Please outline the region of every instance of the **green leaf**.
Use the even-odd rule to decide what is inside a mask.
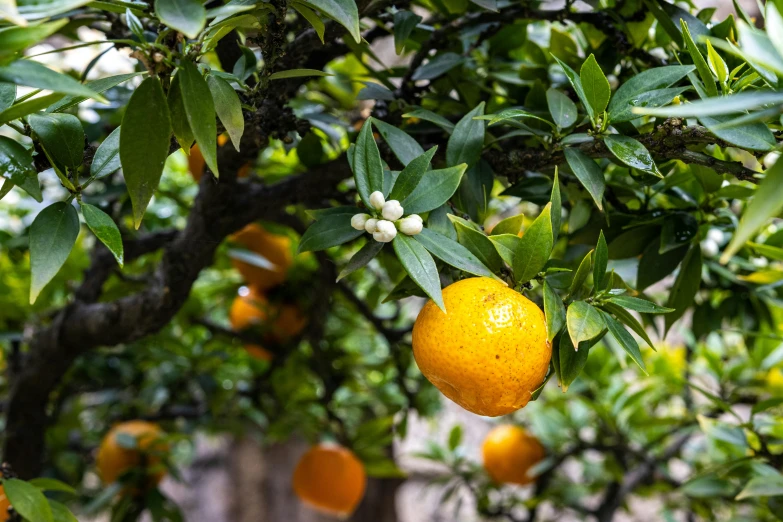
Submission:
[[[2,113],[13,105],[16,97],[16,84],[10,83],[0,82],[0,120],[2,120]]]
[[[552,342],[556,335],[562,330],[566,323],[566,310],[562,300],[557,293],[545,279],[543,286],[543,292],[544,310],[546,319],[547,337],[548,342]]]
[[[638,267],[636,288],[641,291],[672,273],[686,255],[688,249],[684,246],[678,249],[669,251],[663,254],[659,253],[659,242],[651,241],[642,254]]]
[[[551,122],[528,111],[523,109],[509,108],[510,109],[505,109],[498,113],[475,117],[479,120],[488,120],[491,127],[494,124],[508,120],[523,119],[533,119],[544,123],[553,128],[555,127]]]
[[[236,150],[240,151],[240,143],[244,130],[244,118],[242,112],[241,102],[235,90],[224,80],[213,75],[207,76],[207,83],[211,92],[216,112],[218,117],[223,124]]]
[[[727,263],[732,256],[766,224],[770,218],[777,216],[783,208],[783,200],[780,196],[783,185],[783,161],[777,161],[772,167],[766,170],[765,177],[755,190],[754,195],[741,217],[736,231],[730,243],[723,253],[720,260],[723,264]]]
[[[195,137],[189,123],[186,112],[180,86],[180,73],[173,77],[171,81],[167,99],[171,120],[173,133],[181,148],[189,155],[191,147],[195,141]]]
[[[351,225],[351,215],[345,214],[336,214],[323,217],[311,225],[303,235],[300,241],[298,252],[319,251],[348,242],[362,235],[365,231],[354,229]]]
[[[524,214],[521,213],[502,220],[495,225],[491,230],[492,235],[501,235],[506,234],[519,235],[523,228],[525,218]]]
[[[521,241],[521,238],[515,234],[501,234],[488,237],[505,263],[513,267],[515,254]]]
[[[124,252],[122,239],[118,228],[111,217],[96,207],[83,202],[81,205],[83,215],[86,223],[96,236],[112,253],[121,267],[123,266],[123,258]]]
[[[479,259],[477,260],[492,272],[499,272],[503,264],[503,260],[488,237],[482,233],[469,225],[471,224],[458,216],[448,215],[457,230],[457,237],[459,244],[463,245]]]
[[[16,53],[45,39],[56,32],[69,22],[66,18],[54,22],[31,25],[27,27],[10,27],[0,30],[0,61],[4,61],[8,59],[13,58]]]
[[[740,93],[701,100],[690,103],[668,107],[654,108],[636,107],[632,109],[632,113],[664,117],[692,117],[717,116],[753,110],[767,105],[778,104],[783,104],[783,92],[771,91],[745,91]]]
[[[372,133],[372,118],[368,118],[364,123],[356,139],[353,164],[354,176],[357,189],[362,200],[368,208],[373,208],[369,200],[370,194],[375,191],[383,191],[383,167],[379,150]]]
[[[217,158],[217,128],[215,114],[215,108],[211,92],[204,78],[194,63],[187,61],[182,61],[179,66],[177,74],[180,78],[180,88],[187,119],[196,141],[207,165],[215,177],[219,177]]]
[[[593,277],[593,286],[596,291],[603,289],[603,285],[607,267],[608,265],[608,247],[602,230],[601,230],[595,252],[594,256]]]
[[[568,335],[562,334],[560,338],[558,349],[558,366],[555,367],[559,369],[558,376],[561,388],[564,393],[567,391],[570,385],[578,376],[584,368],[586,364],[589,352],[589,343],[583,343],[577,351]]]
[[[553,55],[555,59],[562,68],[565,74],[577,95],[582,102],[591,120],[595,120],[595,112],[584,90],[581,79],[572,68],[555,56]]]
[[[607,135],[604,139],[605,144],[615,157],[628,166],[657,176],[663,178],[649,152],[639,141],[624,135]]]
[[[32,278],[29,303],[33,304],[41,291],[51,280],[55,276],[67,259],[76,241],[80,230],[78,215],[74,207],[66,202],[57,202],[45,208],[37,215],[30,228],[30,254]]]
[[[421,233],[413,237],[432,254],[446,263],[465,272],[475,275],[499,279],[488,266],[498,266],[503,265],[491,242],[482,243],[477,255],[473,253],[474,249],[464,247],[463,236],[468,241],[475,240],[473,236],[468,237],[464,234],[477,234],[484,237],[481,233],[471,229],[466,233],[462,225],[457,222],[457,229],[460,242],[455,241],[428,228],[424,228]],[[492,253],[483,251],[488,245]],[[471,246],[478,247],[477,243],[469,242]]]
[[[137,72],[124,74],[99,79],[88,82],[84,85],[96,93],[102,93],[130,79],[147,73]],[[62,112],[80,103],[91,96],[87,96],[75,95],[73,96],[68,96],[53,104],[47,108],[47,112]]]
[[[396,54],[401,54],[404,49],[406,41],[418,24],[422,21],[422,17],[408,10],[398,10],[394,16],[394,41]]]
[[[90,0],[17,0],[18,11],[26,20],[35,20],[43,18],[49,18],[72,10],[87,4]]]
[[[77,491],[69,485],[59,480],[51,478],[42,477],[31,479],[28,483],[43,491],[53,491],[67,493],[71,495],[77,495]]]
[[[580,79],[586,97],[593,110],[593,114],[596,116],[604,112],[608,105],[611,94],[611,87],[606,77],[597,62],[592,53],[583,64],[580,71]]]
[[[461,425],[457,424],[451,430],[449,434],[448,442],[448,446],[451,452],[455,451],[460,444],[462,440],[463,436],[463,431]]]
[[[610,296],[607,300],[613,303],[624,308],[644,313],[659,314],[669,313],[675,310],[671,308],[662,307],[650,301],[629,296],[617,295],[619,296]]]
[[[467,168],[466,164],[462,164],[444,169],[434,170],[426,172],[417,186],[401,203],[406,214],[420,214],[437,208],[444,204],[454,195]]]
[[[559,179],[558,167],[555,167],[555,169],[552,190],[550,195],[551,211],[551,217],[553,237],[553,246],[557,241],[561,225],[562,215],[562,209],[560,188]]]
[[[599,210],[603,210],[602,203],[603,196],[605,189],[605,181],[603,173],[601,169],[592,158],[589,157],[579,150],[574,148],[565,148],[564,153],[569,166],[577,178],[587,190],[592,197]]]
[[[432,58],[425,64],[419,67],[412,76],[412,80],[416,81],[423,80],[432,80],[444,74],[454,68],[462,64],[465,60],[464,56],[451,52],[445,52],[439,54]]]
[[[393,241],[393,246],[399,260],[410,277],[436,304],[445,314],[446,311],[441,291],[439,275],[434,261],[426,249],[413,238],[404,234],[397,234]]]
[[[570,286],[568,295],[569,297],[577,295],[581,289],[590,273],[592,266],[593,252],[592,250],[584,256],[575,273]]]
[[[53,500],[49,500],[49,504],[53,515],[53,522],[79,522],[78,520],[65,505],[59,502]]]
[[[609,114],[610,121],[613,123],[623,123],[640,117],[632,112],[634,107],[652,108],[665,106],[671,104],[675,97],[690,89],[690,87],[675,87],[671,88],[659,89],[641,93],[632,98],[625,106],[615,109],[615,112]]]
[[[403,114],[403,117],[408,118],[416,118],[433,123],[444,129],[449,134],[453,133],[455,125],[444,117],[429,110],[419,108]]]
[[[399,159],[403,166],[407,166],[410,162],[424,154],[424,150],[418,142],[405,132],[398,128],[376,119],[371,121],[398,159]]]
[[[708,39],[706,42],[708,57],[708,61],[710,68],[722,85],[726,84],[729,78],[729,72],[727,64],[720,56],[714,48]]]
[[[709,96],[713,97],[718,95],[718,91],[715,83],[715,79],[707,63],[692,38],[687,22],[681,19],[680,22],[682,29],[682,33],[685,44],[704,85],[706,91]]]
[[[120,157],[124,176],[132,204],[135,227],[139,228],[143,216],[155,189],[157,188],[169,150],[171,125],[167,103],[158,77],[146,78],[136,89],[129,100],[122,122],[120,140]]]
[[[464,163],[468,166],[472,166],[478,162],[483,147],[485,131],[485,123],[474,118],[484,115],[484,103],[482,102],[460,120],[456,125],[453,132],[448,141],[446,156],[447,165],[453,166]]]
[[[69,114],[55,113],[51,114],[45,113],[31,114],[28,118],[29,125],[37,135],[49,154],[58,162],[74,170],[82,165],[85,145],[85,135],[80,121],[76,116]]]
[[[29,60],[18,60],[0,68],[0,82],[7,82],[19,85],[49,90],[56,92],[92,98],[104,103],[108,102],[104,97],[67,75],[56,72],[35,61]]]
[[[783,475],[778,474],[776,475],[763,476],[755,477],[750,480],[736,497],[735,500],[743,500],[741,499],[763,496],[778,496],[783,495]]]
[[[674,322],[684,315],[685,311],[693,304],[694,298],[700,286],[701,280],[702,260],[700,248],[698,243],[691,247],[686,255],[676,279],[671,289],[667,303],[667,308],[672,308],[675,310],[665,316],[665,330],[668,332]]]
[[[90,173],[92,178],[99,179],[116,172],[121,166],[119,154],[120,134],[121,127],[118,127],[106,137],[96,151],[91,164]]]
[[[655,347],[645,329],[632,314],[625,309],[610,302],[605,302],[601,304],[601,308],[611,313],[623,323],[634,331],[638,335],[647,342],[650,347],[655,351]]]
[[[48,501],[41,491],[34,486],[28,483],[18,479],[11,478],[3,480],[3,486],[4,492],[14,509],[25,519],[29,521],[42,522],[53,522],[54,520],[51,508]]]
[[[290,5],[308,21],[316,32],[323,45],[324,42],[325,24],[315,12],[303,4],[298,2],[291,2]]]
[[[551,203],[548,203],[522,237],[514,254],[514,263],[512,267],[513,273],[517,283],[522,284],[527,282],[536,276],[542,270],[549,258],[553,247],[553,239],[551,213]]]
[[[608,330],[622,348],[642,370],[646,375],[648,373],[637,342],[630,333],[628,333],[624,326],[606,312],[602,312],[603,318]]]
[[[698,232],[698,223],[694,217],[690,214],[685,212],[676,212],[665,219],[661,233],[659,253],[663,254],[679,248],[691,242]]]
[[[653,91],[664,90],[682,79],[696,68],[691,65],[675,65],[671,66],[656,67],[636,75],[621,85],[614,94],[608,106],[607,110],[612,121],[622,121],[617,116],[630,110],[630,105],[650,106],[634,102],[642,95]]]
[[[576,122],[578,114],[577,106],[561,91],[553,88],[549,88],[546,93],[547,101],[549,110],[555,123],[562,129],[570,127]]]
[[[337,281],[366,266],[382,249],[385,244],[370,238],[364,246],[352,257],[338,276]]]
[[[290,69],[292,70],[281,71],[274,73],[269,76],[269,80],[274,80],[307,77],[324,77],[332,75],[321,70],[309,69]]]
[[[578,346],[582,342],[588,342],[596,338],[601,335],[606,327],[600,312],[596,308],[584,301],[574,301],[568,307],[566,315],[567,328],[571,341],[574,346]]]
[[[437,149],[436,145],[429,150],[407,163],[406,167],[401,171],[394,184],[393,188],[388,196],[388,200],[403,200],[409,196],[418,185],[423,177],[430,167],[430,163]],[[411,213],[406,211],[406,215]]]
[[[346,28],[357,43],[361,43],[361,36],[359,24],[359,15],[357,6],[355,0],[306,0],[304,3],[319,10],[325,15],[334,20],[339,24]]]
[[[448,215],[451,214],[449,205],[443,205],[431,211],[427,219],[427,227],[434,231],[456,241],[457,237],[456,231],[454,226],[448,218]]]
[[[52,93],[52,94],[36,97],[14,105],[0,113],[0,126],[14,120],[45,109],[65,97],[63,93]]]
[[[40,186],[38,180],[38,174],[34,166],[33,159],[30,152],[17,142],[5,136],[0,136],[0,175],[7,180],[6,184],[10,182],[14,185],[18,186],[24,190],[38,202],[42,202],[42,196]]]
[[[182,33],[189,38],[195,39],[204,28],[206,21],[206,11],[201,0],[155,0],[155,13],[162,22],[172,28]]]
[[[726,127],[722,125],[730,122],[733,118],[726,116],[722,116],[712,117],[704,116],[699,118],[700,122],[719,138],[732,144],[746,149],[762,151],[767,151],[771,150],[777,145],[774,136],[767,125],[760,122],[735,126]]]

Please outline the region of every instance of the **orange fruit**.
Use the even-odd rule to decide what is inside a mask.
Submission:
[[[236,331],[241,331],[257,325],[267,325],[266,337],[273,342],[285,342],[297,336],[302,330],[306,324],[306,320],[297,306],[287,304],[278,308],[270,304],[266,297],[256,288],[250,287],[244,295],[241,294],[234,299],[229,313],[229,317],[232,328]],[[268,361],[272,359],[272,354],[262,346],[248,344],[244,347],[251,355],[257,358]]]
[[[233,240],[241,244],[247,249],[263,257],[276,267],[272,269],[263,268],[234,258],[231,262],[249,284],[263,291],[285,282],[288,270],[294,261],[291,251],[291,240],[285,236],[273,234],[256,224],[250,224],[233,236]]]
[[[536,478],[528,476],[528,471],[545,457],[545,450],[536,437],[529,434],[522,428],[514,425],[499,425],[490,431],[484,441],[482,448],[484,468],[495,483],[510,483],[524,485],[534,482]]]
[[[198,145],[194,144],[191,148],[188,158],[188,167],[191,174],[195,181],[199,182],[205,170],[206,165],[205,160]],[[241,167],[237,173],[238,178],[243,178],[249,175],[251,167],[251,163],[246,163]],[[225,134],[218,136],[217,143],[219,147],[227,143],[229,138]]]
[[[98,471],[104,483],[109,484],[116,482],[122,474],[143,464],[150,468],[160,466],[160,457],[150,456],[143,462],[142,453],[152,451],[158,452],[167,450],[167,445],[159,439],[165,434],[157,424],[139,420],[120,423],[114,426],[104,438],[99,448],[97,459],[97,465]],[[116,439],[119,434],[125,434],[136,438],[138,449],[131,449],[121,446]],[[154,485],[159,483],[166,473],[162,469],[148,472],[150,483]]]
[[[8,510],[11,506],[10,502],[4,493],[4,489],[2,485],[0,485],[0,522],[4,522],[8,520],[9,516]]]
[[[337,445],[327,444],[319,444],[309,449],[298,462],[294,471],[292,484],[295,493],[304,503],[323,513],[346,518],[356,509],[363,497],[366,486],[366,473],[363,465],[349,449]]]
[[[551,345],[547,340],[544,314],[533,302],[496,280],[478,276],[457,282],[442,290],[446,314],[431,301],[427,302],[419,314],[412,333],[414,357],[422,373],[447,397],[467,410],[480,415],[495,416],[507,414],[525,406],[529,402],[532,392],[540,386],[547,373],[552,353]]]

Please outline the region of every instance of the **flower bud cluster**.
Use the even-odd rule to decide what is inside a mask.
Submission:
[[[404,217],[404,210],[399,201],[395,200],[386,201],[381,191],[375,191],[368,198],[373,211],[372,215],[364,213],[354,215],[351,220],[351,226],[357,230],[363,230],[371,234],[376,241],[386,243],[391,242],[396,236],[398,231],[410,236],[418,234],[423,230],[423,220],[419,215],[415,214]]]

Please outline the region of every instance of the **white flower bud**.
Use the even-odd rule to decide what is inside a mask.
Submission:
[[[398,200],[391,200],[384,203],[382,209],[382,215],[385,220],[394,221],[398,220],[403,216],[404,212],[403,208]]]
[[[366,223],[371,217],[367,214],[362,213],[354,215],[351,219],[351,225],[354,229],[359,230],[365,230]]]
[[[373,237],[376,241],[386,243],[391,242],[395,238],[397,234],[397,230],[395,226],[392,222],[385,220],[378,220],[377,223],[375,232],[373,233]]]
[[[406,217],[415,219],[421,223],[423,223],[423,219],[420,215],[416,214],[412,214],[412,215]]]
[[[376,191],[370,194],[369,199],[370,204],[374,209],[379,210],[383,208],[385,201],[383,194],[379,191]]]
[[[419,216],[414,214],[403,219],[399,222],[399,230],[403,233],[410,236],[420,234],[423,228],[423,224],[422,220]]]
[[[702,255],[707,258],[712,258],[718,255],[720,250],[717,243],[711,239],[706,239],[700,242]]]
[[[725,244],[725,237],[723,231],[715,228],[711,228],[707,234],[707,238],[710,239],[719,245]]]
[[[379,220],[378,220],[374,218],[369,218],[365,223],[365,231],[371,234],[375,233],[376,231],[377,224]]]

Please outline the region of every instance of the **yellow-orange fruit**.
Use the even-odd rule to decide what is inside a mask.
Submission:
[[[278,285],[285,281],[288,270],[294,261],[291,251],[291,241],[288,237],[271,233],[256,224],[250,224],[232,237],[233,240],[241,244],[251,251],[263,257],[276,267],[272,269],[263,268],[232,258],[232,263],[248,283],[262,291]]]
[[[292,481],[294,492],[302,501],[318,511],[331,515],[347,517],[357,508],[363,497],[366,486],[366,474],[363,465],[349,449],[336,445],[319,444],[309,449],[298,462],[294,472]]]
[[[544,448],[537,439],[518,426],[510,425],[499,425],[489,432],[484,441],[482,448],[484,468],[495,483],[510,483],[524,485],[534,482],[536,478],[528,476],[528,472],[531,468],[544,459],[546,453]]]
[[[159,483],[165,475],[165,471],[157,469],[161,462],[159,457],[153,456],[146,456],[146,462],[142,462],[142,452],[161,452],[167,450],[167,445],[159,439],[166,434],[157,424],[139,420],[120,423],[114,426],[104,438],[100,446],[97,458],[97,465],[98,471],[104,483],[109,484],[116,482],[122,474],[145,463],[148,468],[156,467],[155,471],[149,472],[149,481],[153,484]],[[121,446],[116,439],[119,434],[124,434],[134,437],[137,442],[138,449],[129,449]]]
[[[306,324],[306,319],[297,306],[288,304],[278,307],[271,305],[265,296],[256,288],[250,287],[246,293],[235,298],[229,312],[229,317],[232,328],[237,331],[245,330],[256,325],[266,325],[268,329],[266,333],[266,338],[273,342],[285,342],[297,336],[302,330]],[[257,358],[268,361],[272,359],[272,354],[260,345],[248,344],[244,347],[251,355]]]
[[[480,415],[495,416],[507,414],[525,406],[529,401],[533,392],[541,385],[548,369],[552,351],[550,344],[547,340],[544,314],[533,302],[494,279],[480,277],[462,280],[442,290],[446,313],[440,310],[434,302],[428,301],[419,314],[413,329],[413,349],[415,359],[424,376],[447,397],[467,410]]]
[[[8,520],[9,516],[8,510],[11,505],[9,501],[4,492],[3,486],[0,484],[0,522],[4,522]]]

